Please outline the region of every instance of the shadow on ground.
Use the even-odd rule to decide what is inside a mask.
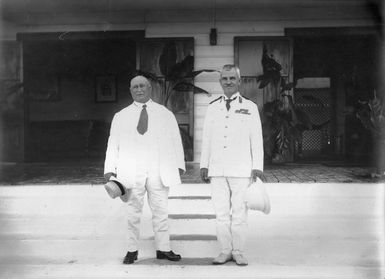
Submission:
[[[162,265],[167,266],[171,265],[184,266],[203,266],[208,265],[212,266],[212,258],[183,258],[179,261],[175,262],[166,260],[160,260],[153,258],[149,258],[151,259],[145,259],[139,260],[134,264],[137,265]],[[230,265],[233,263],[226,263]]]

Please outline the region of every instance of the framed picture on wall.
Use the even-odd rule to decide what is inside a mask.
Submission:
[[[102,76],[97,76],[95,82],[95,101],[99,103],[100,102],[116,102],[117,100],[117,88],[116,77],[112,75],[104,75]]]

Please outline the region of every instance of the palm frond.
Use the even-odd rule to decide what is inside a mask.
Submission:
[[[173,90],[179,91],[182,92],[188,92],[192,91],[195,93],[202,93],[209,94],[209,92],[199,87],[198,87],[191,83],[183,81],[176,84],[173,88]]]
[[[186,77],[193,78],[200,74],[205,72],[210,73],[215,72],[219,73],[221,72],[217,70],[203,69],[204,70],[200,70],[191,72],[191,75]]]

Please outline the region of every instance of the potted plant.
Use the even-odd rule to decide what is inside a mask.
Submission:
[[[264,88],[270,84],[278,94],[278,98],[264,104],[263,109],[262,121],[264,142],[265,160],[271,163],[281,163],[293,160],[294,145],[302,141],[302,132],[307,129],[312,129],[313,126],[308,115],[294,104],[292,96],[287,92],[294,88],[294,83],[288,83],[285,77],[281,75],[282,66],[276,61],[272,55],[268,55],[266,45],[263,45],[263,53],[261,62],[263,70],[263,74],[257,77],[260,89]]]
[[[273,163],[281,163],[294,160],[293,159],[294,146],[302,142],[302,134],[304,130],[311,129],[313,126],[307,114],[295,106],[292,100],[292,96],[285,94],[282,95],[289,100],[289,106],[285,107],[282,100],[276,100],[266,103],[263,108],[263,131],[265,156],[267,161]]]
[[[373,98],[367,101],[359,101],[359,107],[356,114],[357,118],[360,120],[364,127],[370,131],[374,142],[374,155],[376,170],[376,176],[385,176],[385,116],[384,101],[377,97],[376,91],[374,91]]]

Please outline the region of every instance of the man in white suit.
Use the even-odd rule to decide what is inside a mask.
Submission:
[[[125,187],[130,189],[130,195],[127,203],[128,211],[128,251],[122,263],[129,264],[134,263],[138,256],[138,248],[139,228],[142,211],[144,194],[147,191],[149,205],[153,215],[153,228],[155,236],[156,255],[157,259],[165,259],[173,261],[179,261],[181,256],[173,253],[170,247],[167,203],[169,188],[181,183],[180,176],[185,170],[184,153],[178,125],[173,113],[163,106],[151,101],[151,84],[144,76],[136,76],[131,80],[130,89],[134,102],[127,107],[116,113],[112,121],[106,154],[104,173],[107,180],[114,175]]]
[[[240,95],[239,91],[240,81],[240,70],[234,65],[225,65],[221,71],[220,82],[225,94],[212,102],[208,107],[204,122],[200,168],[201,178],[207,183],[211,182],[212,199],[216,215],[216,226],[218,240],[221,246],[221,252],[218,257],[213,260],[213,264],[223,264],[234,259],[237,265],[248,265],[247,259],[244,255],[244,247],[247,224],[247,210],[244,199],[244,195],[248,186],[259,177],[262,181],[266,181],[263,171],[263,141],[261,123],[257,105]]]

